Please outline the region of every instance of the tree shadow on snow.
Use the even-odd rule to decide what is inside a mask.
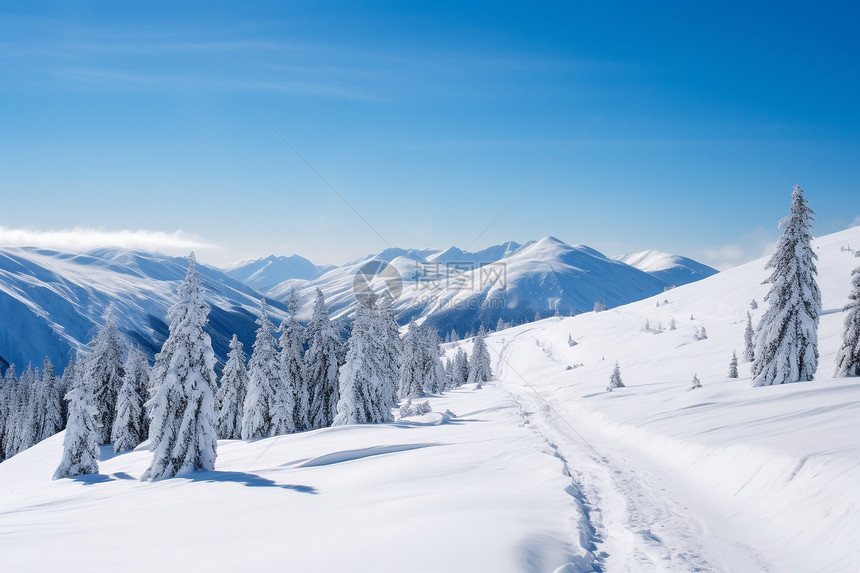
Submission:
[[[271,487],[295,491],[300,493],[315,494],[319,493],[317,489],[311,486],[290,484],[280,484],[270,479],[264,478],[258,475],[243,472],[214,470],[212,471],[202,471],[176,476],[196,482],[229,482],[238,483],[248,487]]]
[[[71,476],[65,479],[76,481],[85,485],[92,485],[105,482],[114,481],[115,478],[109,475],[101,474],[87,474],[85,475]]]

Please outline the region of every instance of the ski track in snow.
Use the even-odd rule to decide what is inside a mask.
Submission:
[[[572,486],[589,522],[582,524],[583,546],[591,547],[597,557],[597,564],[605,571],[666,571],[689,572],[743,570],[767,571],[771,570],[754,549],[740,542],[714,538],[694,508],[682,501],[665,481],[637,464],[617,443],[598,442],[592,434],[587,440],[583,434],[584,429],[573,424],[571,416],[564,416],[539,395],[524,376],[514,370],[505,358],[511,344],[534,340],[550,361],[555,361],[551,349],[529,334],[530,329],[518,333],[512,341],[502,343],[501,350],[490,348],[496,355],[495,372],[501,386],[519,404],[524,421],[556,451],[571,476]],[[731,564],[709,556],[713,553],[725,556]],[[729,546],[716,548],[708,545]]]

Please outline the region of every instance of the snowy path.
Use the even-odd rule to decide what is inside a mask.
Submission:
[[[565,460],[587,508],[601,562],[607,571],[769,571],[769,567],[756,550],[739,540],[729,521],[712,502],[692,491],[682,479],[618,441],[603,435],[598,426],[588,424],[572,404],[549,402],[537,392],[526,372],[516,370],[506,358],[521,345],[535,345],[535,339],[526,329],[515,335],[514,339],[490,347],[495,356],[494,371],[500,380],[499,384],[521,405],[524,418]]]

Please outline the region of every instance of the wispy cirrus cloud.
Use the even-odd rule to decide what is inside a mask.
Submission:
[[[55,248],[74,252],[101,247],[115,247],[147,251],[155,251],[170,254],[185,254],[192,249],[217,249],[218,247],[196,236],[187,234],[180,230],[171,233],[143,230],[107,230],[100,228],[76,228],[61,230],[15,229],[0,226],[0,246],[21,246]]]

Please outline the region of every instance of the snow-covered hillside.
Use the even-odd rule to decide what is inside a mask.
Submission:
[[[515,323],[533,320],[537,312],[543,315],[579,313],[593,309],[596,300],[613,307],[661,292],[668,287],[688,283],[716,273],[714,269],[685,258],[667,254],[637,258],[634,264],[609,258],[584,245],[571,246],[552,236],[522,245],[511,242],[470,253],[451,246],[443,251],[390,249],[329,271],[314,280],[288,280],[269,290],[268,295],[283,302],[294,288],[304,302],[306,315],[316,287],[322,288],[336,316],[350,314],[356,302],[353,290],[355,275],[368,261],[379,260],[389,262],[402,282],[402,291],[395,305],[401,324],[412,318],[432,324],[445,334],[455,328],[461,335],[483,324],[492,328],[500,319]],[[647,268],[638,267],[645,258],[653,263]]]
[[[119,249],[98,249],[79,254],[32,248],[0,248],[0,363],[15,363],[21,371],[29,361],[39,365],[46,354],[60,371],[74,353],[90,340],[109,305],[114,305],[121,330],[150,355],[158,350],[167,333],[166,318],[167,310],[176,300],[176,291],[188,268],[185,259]],[[216,354],[223,360],[231,337],[235,332],[247,345],[253,340],[254,322],[261,295],[248,286],[223,274],[219,269],[199,265],[212,307],[209,328]],[[276,303],[275,316],[283,317],[283,306]]]
[[[860,227],[814,240],[824,309],[819,332],[820,365],[815,381],[752,389],[748,364],[741,364],[739,380],[726,377],[733,349],[742,355],[746,311],[751,310],[755,324],[765,309],[764,258],[654,297],[602,313],[542,321],[494,334],[488,340],[501,385],[523,406],[530,424],[559,448],[593,507],[593,525],[607,554],[606,571],[623,570],[858,571],[860,558],[856,543],[860,530],[860,379],[833,379],[834,355],[842,338],[842,307],[850,290],[850,272],[860,261],[846,246],[860,243]],[[605,392],[614,363],[618,361],[626,388]],[[702,389],[689,390],[694,374],[702,381]],[[695,340],[696,330],[706,328],[708,339]],[[760,309],[749,310],[753,298]],[[653,332],[642,331],[647,320]],[[673,318],[677,330],[668,329]]]
[[[138,481],[152,457],[147,450],[115,455],[104,447],[100,475],[55,481],[50,478],[61,456],[62,433],[0,464],[0,552],[4,571],[86,571],[106,563],[121,571],[181,570],[236,571],[264,570],[381,572],[386,571],[551,571],[569,562],[577,565],[575,572],[591,561],[583,509],[555,452],[540,437],[523,426],[519,408],[499,387],[477,391],[465,388],[430,401],[437,412],[453,411],[458,416],[447,421],[439,412],[384,425],[344,426],[248,442],[220,441],[215,471],[154,482]]]

